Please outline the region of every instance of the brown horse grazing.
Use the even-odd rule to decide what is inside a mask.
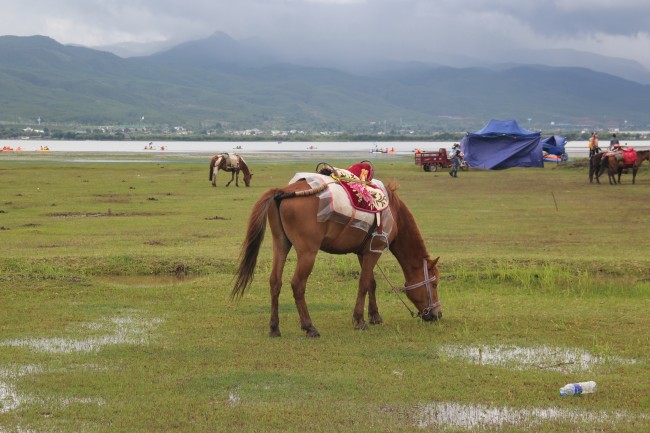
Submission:
[[[643,162],[644,161],[649,161],[650,163],[650,150],[645,150],[641,151],[637,151],[637,158],[633,166],[633,182],[631,183],[635,184],[635,180],[637,173]]]
[[[238,182],[240,170],[242,172],[246,188],[250,186],[250,181],[253,175],[250,170],[245,161],[241,156],[235,153],[221,153],[223,154],[213,156],[210,162],[209,180],[211,181],[213,187],[216,187],[216,176],[219,170],[231,172],[232,176],[230,181],[225,184],[227,188],[234,179],[238,188]]]
[[[600,168],[596,173],[596,179],[599,184],[599,176],[606,170],[608,171],[609,183],[615,185],[621,183],[621,176],[624,169],[633,169],[633,184],[635,183],[635,179],[639,168],[644,160],[650,161],[650,150],[645,150],[643,151],[637,151],[637,158],[633,164],[625,164],[624,160],[620,160],[613,155],[610,155],[603,157],[600,163]]]
[[[303,179],[284,187],[271,189],[264,193],[254,206],[249,219],[246,237],[243,243],[234,287],[231,293],[231,298],[240,298],[252,281],[259,251],[264,237],[267,220],[270,226],[273,239],[273,262],[270,278],[271,305],[270,336],[277,337],[281,335],[279,324],[278,302],[282,284],[282,275],[286,260],[291,248],[295,248],[297,255],[297,264],[291,283],[294,299],[300,318],[301,327],[309,337],[319,337],[319,333],[312,323],[305,299],[306,285],[319,250],[334,254],[355,253],[361,266],[356,303],[352,314],[354,329],[368,329],[364,316],[365,296],[369,294],[368,317],[370,324],[382,323],[376,300],[376,282],[373,270],[382,253],[371,247],[371,232],[349,227],[331,219],[320,223],[317,219],[319,208],[319,197],[310,191],[310,185]],[[406,285],[401,289],[419,312],[413,315],[427,321],[437,320],[443,316],[437,290],[439,271],[436,265],[439,258],[431,259],[412,213],[396,194],[397,186],[389,185],[387,191],[389,206],[394,222],[386,241],[390,250],[401,266]]]

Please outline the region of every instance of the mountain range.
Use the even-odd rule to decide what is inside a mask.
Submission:
[[[314,131],[466,131],[481,128],[491,119],[517,119],[523,126],[545,130],[557,128],[609,128],[648,129],[650,122],[650,74],[636,63],[623,61],[606,62],[597,56],[568,52],[539,53],[536,58],[548,58],[548,65],[534,64],[522,52],[517,63],[464,66],[454,66],[416,62],[361,61],[353,67],[311,60],[292,59],[265,46],[261,40],[238,41],[218,31],[207,38],[166,46],[145,55],[122,57],[103,49],[66,45],[44,36],[0,36],[0,123],[29,124],[38,122],[77,125],[165,125],[204,130],[243,129],[296,129]],[[586,63],[601,64],[600,71],[585,67],[563,66],[572,55]]]

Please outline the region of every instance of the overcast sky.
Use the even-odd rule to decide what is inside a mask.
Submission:
[[[300,53],[308,52],[313,56],[331,57],[335,53],[347,56],[360,54],[404,60],[435,61],[436,53],[448,52],[463,56],[490,58],[513,50],[566,48],[635,60],[650,70],[650,0],[55,0],[2,0],[0,32],[5,35],[45,35],[65,44],[99,46],[125,42],[182,41],[204,37],[221,30],[236,39],[258,37],[272,45],[281,45]]]

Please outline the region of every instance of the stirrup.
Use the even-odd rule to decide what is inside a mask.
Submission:
[[[381,233],[375,232],[372,234],[370,239],[369,246],[369,251],[375,253],[381,253],[385,252],[388,248],[389,247],[388,242],[387,233],[383,231]],[[383,244],[383,248],[381,249],[376,248],[378,249],[373,248],[373,243],[376,237],[382,238],[380,240],[381,244]]]

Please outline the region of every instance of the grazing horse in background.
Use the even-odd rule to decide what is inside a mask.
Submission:
[[[295,303],[299,314],[301,327],[308,337],[320,337],[319,333],[312,322],[305,299],[307,281],[312,271],[319,250],[334,254],[356,253],[361,268],[356,301],[352,316],[354,329],[368,329],[364,316],[365,297],[369,295],[368,316],[371,325],[383,322],[376,303],[376,282],[373,270],[383,251],[373,248],[373,231],[380,224],[376,223],[367,231],[351,226],[352,218],[346,222],[334,219],[318,220],[320,201],[318,188],[312,188],[306,179],[302,178],[284,187],[270,189],[263,194],[252,208],[248,224],[246,236],[242,246],[235,284],[231,294],[231,298],[240,298],[252,282],[260,248],[263,242],[267,221],[271,230],[273,243],[273,262],[270,276],[271,312],[269,336],[280,337],[278,302],[282,284],[282,276],[287,257],[292,247],[296,250],[297,262],[291,283]],[[393,224],[383,243],[397,259],[405,280],[405,286],[400,288],[417,309],[418,313],[410,312],[414,316],[429,322],[443,317],[437,290],[439,271],[436,265],[439,259],[430,257],[414,217],[406,205],[395,192],[397,185],[389,185],[386,189],[387,207],[392,215]]]
[[[644,160],[645,161],[649,161],[650,163],[650,150],[645,150],[641,151],[637,151],[637,158],[634,164],[633,169],[633,182],[631,183],[635,184],[635,180],[638,170],[641,166]]]
[[[210,162],[209,180],[211,181],[213,187],[216,187],[216,176],[219,170],[230,172],[232,175],[230,181],[225,184],[227,188],[234,179],[238,188],[238,182],[240,170],[242,172],[246,188],[250,186],[250,181],[253,175],[250,170],[245,161],[241,156],[235,153],[221,153],[223,154],[213,156]]]

